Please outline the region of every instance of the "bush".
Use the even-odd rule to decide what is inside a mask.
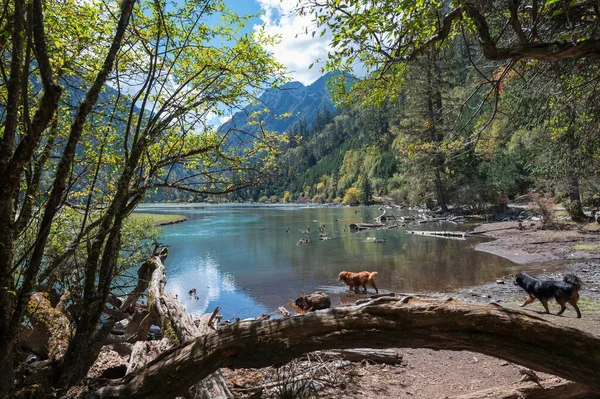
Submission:
[[[399,205],[408,203],[408,190],[404,189],[393,189],[388,195],[388,196],[392,201],[395,204]]]
[[[323,203],[327,202],[327,198],[326,198],[325,194],[321,193],[322,194],[317,194],[312,198],[312,202],[319,203]]]
[[[541,216],[542,218],[542,228],[546,228],[553,225],[554,213],[555,202],[550,194],[546,194],[542,195],[538,193],[534,193],[529,196],[533,200],[530,204],[536,212],[537,211]]]
[[[342,203],[346,205],[357,205],[360,203],[359,199],[361,194],[359,190],[353,187],[351,187],[346,190]]]

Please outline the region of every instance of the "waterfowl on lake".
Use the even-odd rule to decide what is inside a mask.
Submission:
[[[305,239],[305,238],[300,239],[297,243],[297,245],[303,245],[309,243],[311,241],[311,237],[309,235],[309,237]]]

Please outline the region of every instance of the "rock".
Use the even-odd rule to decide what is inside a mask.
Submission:
[[[107,378],[114,379],[123,377],[126,373],[127,369],[127,362],[116,352],[105,347],[104,346],[98,357],[88,372],[87,378]]]
[[[499,284],[505,284],[504,280],[496,280],[496,283]]]
[[[305,295],[298,297],[295,301],[295,305],[299,308],[304,311],[313,311],[318,310],[327,309],[331,307],[331,301],[328,295],[322,292],[316,292],[309,295]]]

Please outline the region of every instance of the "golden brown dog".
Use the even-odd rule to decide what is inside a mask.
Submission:
[[[367,293],[367,285],[370,285],[378,293],[377,287],[375,283],[374,277],[379,274],[376,272],[369,272],[365,271],[356,273],[344,271],[339,273],[339,280],[344,282],[351,290],[358,291],[360,287],[363,287],[365,293]]]

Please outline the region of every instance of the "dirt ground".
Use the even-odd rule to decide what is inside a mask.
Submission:
[[[554,229],[542,229],[539,222],[525,221],[520,229],[517,222],[493,223],[479,226],[474,233],[498,239],[478,245],[477,249],[505,257],[517,263],[523,264],[523,270],[527,271],[527,263],[547,261],[562,261],[552,267],[550,272],[536,275],[545,278],[562,279],[562,275],[568,272],[576,273],[584,282],[579,304],[583,317],[578,320],[573,309],[569,307],[562,316],[557,316],[558,306],[554,302],[550,308],[551,314],[543,314],[543,308],[538,301],[524,308],[518,307],[527,296],[519,287],[514,285],[514,276],[506,276],[479,286],[463,289],[450,293],[441,293],[432,296],[442,299],[450,297],[472,303],[496,303],[509,308],[533,312],[552,322],[584,330],[596,334],[600,334],[600,224],[591,224],[582,226],[564,225]],[[471,352],[436,351],[424,349],[399,349],[398,353],[402,355],[402,363],[398,365],[371,364],[367,362],[336,364],[329,361],[325,374],[332,373],[333,377],[310,386],[306,397],[335,398],[448,398],[489,388],[517,384],[523,378],[523,369],[508,362]],[[268,384],[274,379],[273,369],[223,371],[233,392],[240,398],[285,397],[276,387],[262,390],[248,390],[248,388]],[[554,379],[542,373],[537,373],[543,385]]]

